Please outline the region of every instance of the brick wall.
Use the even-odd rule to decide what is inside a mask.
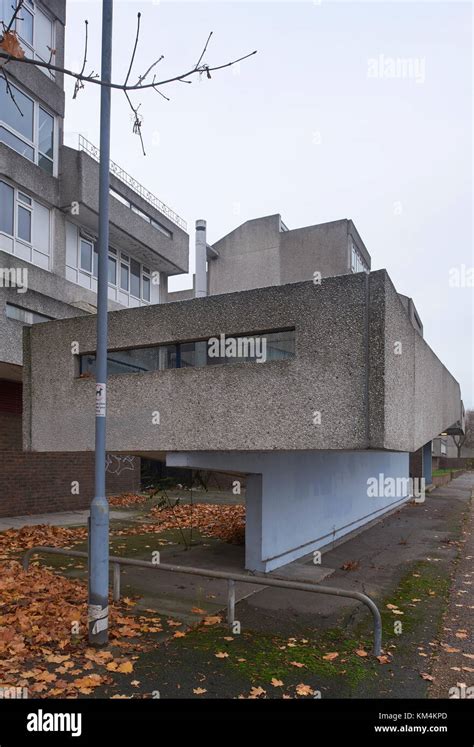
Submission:
[[[22,383],[0,379],[0,517],[81,509],[89,507],[94,491],[94,455],[90,453],[43,453],[22,451]],[[140,458],[134,457],[108,455],[106,487],[108,495],[126,492],[136,492],[140,487]],[[73,480],[79,482],[78,494],[70,492]]]
[[[411,452],[409,455],[409,471],[410,477],[423,477],[423,446],[415,452]]]
[[[20,415],[0,411],[0,451],[11,450],[21,450],[22,446],[22,420]]]
[[[92,453],[47,453],[12,451],[2,451],[0,455],[1,484],[0,499],[0,516],[11,516],[88,508],[94,492],[94,458]],[[136,492],[140,487],[140,459],[136,457],[129,457],[126,462],[113,460],[110,467],[113,471],[107,473],[107,494],[115,494],[126,492]],[[74,480],[79,482],[79,494],[71,494],[71,484]]]
[[[439,462],[439,468],[448,469],[460,469],[458,468],[473,469],[474,467],[474,458],[464,457],[458,458],[440,457]]]

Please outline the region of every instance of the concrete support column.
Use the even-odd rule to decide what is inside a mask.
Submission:
[[[423,448],[425,447],[421,447],[418,450],[409,454],[409,473],[411,478],[419,478],[423,477]]]
[[[265,567],[262,561],[263,517],[262,474],[248,474],[246,478],[246,516],[245,539],[245,569],[253,571],[264,571]]]
[[[430,440],[423,448],[423,476],[425,479],[425,484],[429,486],[432,482],[432,443]]]

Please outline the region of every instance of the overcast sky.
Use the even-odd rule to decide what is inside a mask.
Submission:
[[[425,339],[461,384],[465,406],[473,406],[473,289],[466,272],[473,266],[472,149],[472,6],[470,2],[296,2],[200,2],[115,0],[113,79],[123,81],[133,44],[137,11],[142,11],[142,33],[134,70],[138,74],[163,53],[165,57],[156,70],[163,78],[194,66],[209,31],[215,32],[205,61],[217,65],[257,48],[258,54],[238,66],[189,85],[176,83],[166,89],[169,103],[151,90],[134,97],[144,115],[143,132],[147,154],[144,158],[122,93],[114,93],[111,157],[187,220],[193,244],[194,220],[206,218],[210,244],[247,219],[280,212],[289,229],[347,217],[353,219],[372,257],[372,269],[386,268],[398,291],[413,297],[424,326]],[[75,69],[82,67],[83,19],[89,19],[90,64],[99,71],[101,1],[68,1],[66,64]],[[99,145],[99,89],[90,84],[74,102],[67,96],[65,143],[76,146],[78,132]],[[399,58],[411,62],[404,69],[392,67]]]

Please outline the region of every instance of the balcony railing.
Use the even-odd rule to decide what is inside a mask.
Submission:
[[[123,169],[110,159],[110,172],[119,179],[143,199],[164,215],[177,226],[186,231],[187,227],[186,221],[153,194]],[[95,146],[83,136],[79,134],[79,149],[85,152],[98,162],[100,159],[100,149]]]

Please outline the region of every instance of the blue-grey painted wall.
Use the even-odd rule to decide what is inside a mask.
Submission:
[[[196,468],[231,470],[252,475],[247,484],[246,566],[249,570],[270,571],[327,545],[382,515],[408,499],[410,493],[405,487],[397,496],[395,484],[393,494],[390,489],[377,496],[369,495],[367,480],[372,479],[409,479],[409,457],[407,453],[372,451],[294,451],[289,452],[211,453],[177,453],[166,456],[168,465]]]

